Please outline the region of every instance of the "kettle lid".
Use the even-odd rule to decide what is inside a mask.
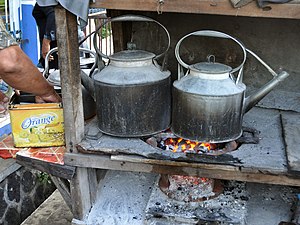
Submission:
[[[142,50],[125,50],[116,53],[110,56],[109,55],[109,59],[116,61],[126,61],[124,62],[131,61],[140,61],[153,59],[155,56],[155,54],[153,53]]]
[[[220,74],[229,73],[232,69],[231,67],[220,63],[210,62],[201,62],[190,66],[190,69],[197,72],[209,74]]]

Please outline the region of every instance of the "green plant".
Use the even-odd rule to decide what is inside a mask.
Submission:
[[[50,175],[44,172],[40,172],[37,174],[37,178],[40,183],[45,184],[51,184],[51,182]]]
[[[111,25],[109,24],[104,27],[102,27],[101,32],[101,37],[102,39],[106,38],[111,35]]]

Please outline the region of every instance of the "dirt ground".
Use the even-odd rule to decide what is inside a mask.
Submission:
[[[57,225],[71,225],[71,222],[73,218],[73,216],[70,210],[66,204],[58,190],[56,190],[45,202],[41,204],[39,208],[20,225],[24,225]]]

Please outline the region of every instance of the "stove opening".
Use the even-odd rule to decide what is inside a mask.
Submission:
[[[220,180],[208,178],[194,176],[174,175],[169,175],[161,174],[159,181],[159,186],[162,192],[166,194],[170,198],[178,201],[189,202],[196,202],[208,200],[218,196],[223,190],[223,186]]]
[[[200,154],[215,155],[219,155],[227,153],[236,150],[243,144],[250,144],[248,143],[256,144],[259,142],[258,131],[252,128],[244,127],[242,136],[236,140],[223,143],[216,143],[198,142],[185,139],[176,136],[169,130],[162,132],[151,137],[145,140],[147,143],[154,147],[156,147],[167,151],[171,151],[175,153],[183,153]]]
[[[236,150],[243,144],[252,143],[257,144],[259,140],[258,135],[258,131],[252,128],[244,127],[242,136],[236,140],[224,143],[213,143],[197,142],[181,138],[176,136],[169,130],[159,133],[145,140],[146,142],[152,146],[160,149],[163,151],[170,151],[175,153],[204,154],[217,156]],[[223,191],[222,181],[220,180],[203,177],[182,175],[161,174],[159,181],[159,188],[166,196],[174,200],[185,202],[196,202],[205,201],[219,196]]]

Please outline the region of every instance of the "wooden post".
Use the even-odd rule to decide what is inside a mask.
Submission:
[[[64,112],[65,135],[67,152],[77,153],[76,144],[80,142],[84,135],[84,122],[83,109],[81,85],[78,40],[77,20],[76,16],[67,11],[60,6],[56,6],[55,11],[57,36],[58,52],[62,91],[62,97]],[[90,169],[77,167],[74,177],[70,181],[70,188],[72,211],[75,220],[83,221],[90,210],[92,202],[91,197],[89,180],[91,177]]]
[[[84,125],[83,108],[81,87],[80,68],[78,42],[78,38],[77,21],[76,16],[70,13],[60,6],[57,6],[55,10],[57,28],[57,35],[56,33],[58,47],[59,69],[60,69],[62,98],[64,111],[64,117],[65,135],[67,151],[76,153],[77,151],[75,145],[82,140],[84,133]]]

